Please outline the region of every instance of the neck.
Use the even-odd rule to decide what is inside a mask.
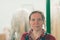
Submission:
[[[41,29],[37,31],[35,30],[33,30],[33,34],[38,34],[42,33],[42,29]]]
[[[33,30],[33,34],[36,39],[41,36],[42,33],[42,29],[38,31]]]

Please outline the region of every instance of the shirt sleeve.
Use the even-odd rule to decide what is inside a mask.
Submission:
[[[29,34],[25,32],[21,37],[21,40],[25,40],[26,34]]]
[[[46,37],[46,40],[56,40],[55,37],[50,34],[49,33]]]

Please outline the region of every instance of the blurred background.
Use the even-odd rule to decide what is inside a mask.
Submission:
[[[0,40],[20,40],[21,37],[24,32],[28,32],[29,28],[30,30],[29,21],[29,14],[33,11],[38,10],[43,12],[45,16],[45,20],[47,23],[46,19],[47,20],[46,16],[47,16],[46,12],[48,11],[46,11],[47,7],[46,9],[47,0],[0,0]],[[56,40],[60,40],[59,36],[60,37],[59,33],[60,35],[59,29],[60,31],[59,27],[60,29],[60,17],[59,19],[60,15],[60,0],[50,0],[50,10],[49,8],[50,12],[50,20],[51,24],[50,22],[50,28],[49,28],[51,32],[52,35],[55,36]],[[46,27],[46,23],[44,28],[43,26],[44,29],[49,29],[47,28]],[[49,17],[49,16],[48,15],[48,17]]]

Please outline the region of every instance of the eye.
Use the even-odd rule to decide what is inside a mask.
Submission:
[[[42,21],[43,20],[39,18],[38,21]]]
[[[33,21],[35,21],[35,19],[30,19]]]

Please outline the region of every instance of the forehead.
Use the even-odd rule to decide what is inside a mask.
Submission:
[[[41,15],[42,14],[36,13],[35,13],[31,15],[31,19],[33,17],[37,18],[36,17],[40,18],[38,17],[42,18]]]

